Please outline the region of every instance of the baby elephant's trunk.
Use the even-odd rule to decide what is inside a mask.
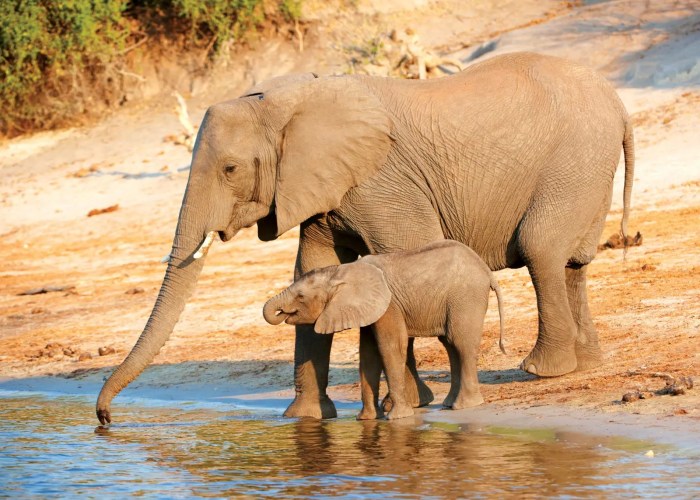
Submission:
[[[278,325],[284,321],[288,315],[282,312],[282,308],[284,305],[289,294],[289,290],[287,288],[286,290],[267,301],[263,309],[263,314],[264,318],[269,324]]]

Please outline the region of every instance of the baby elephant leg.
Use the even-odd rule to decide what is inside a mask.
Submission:
[[[431,403],[434,399],[434,395],[430,389],[420,378],[417,371],[417,365],[413,348],[415,338],[409,338],[405,371],[405,397],[409,404],[414,408],[425,406]],[[387,393],[381,404],[385,413],[390,411],[393,404]]]
[[[373,329],[387,380],[389,391],[389,396],[393,404],[386,418],[390,420],[414,415],[413,407],[408,402],[405,396],[405,369],[408,340],[407,331],[403,317],[391,304],[386,313],[373,325]]]
[[[452,404],[454,410],[481,405],[484,401],[479,389],[477,370],[478,351],[482,332],[485,311],[474,311],[470,306],[470,312],[452,315],[448,324],[447,341],[453,345],[458,357],[458,369],[460,373],[458,394]]]
[[[451,408],[458,394],[460,386],[460,379],[461,377],[459,356],[456,349],[454,347],[447,339],[445,335],[440,335],[438,338],[445,348],[449,357],[451,381],[449,392],[441,405],[446,408]]]
[[[369,420],[383,417],[384,413],[382,409],[378,404],[379,386],[382,368],[382,363],[375,336],[370,327],[362,327],[360,330],[360,380],[363,408],[357,416],[357,420]]]

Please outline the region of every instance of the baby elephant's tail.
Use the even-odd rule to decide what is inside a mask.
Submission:
[[[497,298],[499,315],[500,327],[499,347],[503,354],[508,354],[505,347],[504,342],[504,315],[503,310],[502,297],[499,285],[492,273],[490,287],[495,293]]]

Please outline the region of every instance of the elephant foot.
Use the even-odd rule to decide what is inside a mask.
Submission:
[[[453,405],[455,401],[456,397],[452,394],[448,394],[445,398],[442,403],[443,408],[451,408]]]
[[[603,354],[598,344],[590,345],[577,342],[575,346],[575,351],[577,363],[576,371],[586,371],[600,366],[603,362]]]
[[[409,417],[414,415],[413,407],[408,404],[403,404],[399,405],[395,405],[390,412],[386,416],[387,420],[392,420]]]
[[[362,410],[358,414],[356,417],[357,420],[372,420],[384,417],[384,413],[381,408],[382,407],[376,406],[363,406]]]
[[[284,412],[283,416],[289,418],[312,417],[310,418],[322,419],[337,418],[337,412],[334,404],[330,398],[326,395],[319,398],[304,396],[298,393],[294,400]]]
[[[429,405],[434,399],[434,395],[430,388],[421,380],[419,378],[417,384],[417,388],[418,396],[417,401],[411,401],[412,407],[421,407]]]
[[[530,354],[524,359],[520,366],[521,369],[529,373],[542,377],[554,377],[563,375],[574,371],[577,367],[577,360],[575,350],[573,344],[569,349],[541,348],[538,343]]]
[[[418,384],[410,383],[416,379],[411,378],[407,378],[405,385],[405,389],[404,393],[407,404],[414,408],[426,406],[434,400],[434,395],[430,388],[421,380],[418,378]],[[393,403],[388,393],[383,399],[381,403],[381,407],[385,413],[392,411]]]
[[[459,396],[455,399],[453,404],[451,406],[453,410],[458,410],[477,406],[483,404],[484,400],[480,392],[465,396]]]

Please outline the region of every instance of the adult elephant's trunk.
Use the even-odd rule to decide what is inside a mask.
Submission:
[[[112,399],[150,364],[170,336],[179,317],[194,290],[203,265],[204,258],[197,259],[193,257],[202,243],[206,232],[203,228],[204,223],[193,223],[188,215],[189,211],[185,201],[182,208],[170,259],[158,297],[143,332],[127,357],[115,370],[104,385],[99,395],[96,406],[97,417],[103,425],[111,421],[110,406]]]
[[[289,315],[282,312],[283,306],[287,303],[290,292],[288,288],[281,293],[267,301],[263,309],[263,315],[265,320],[270,324],[277,325],[283,322]]]

